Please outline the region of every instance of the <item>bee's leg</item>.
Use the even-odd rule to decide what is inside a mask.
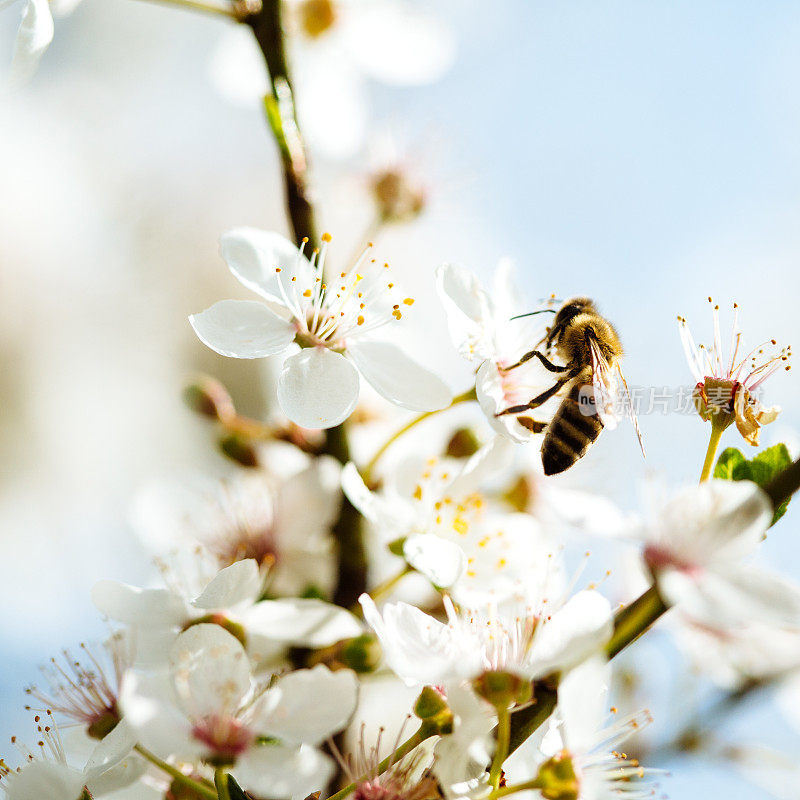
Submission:
[[[527,403],[510,407],[496,414],[496,418],[502,415],[520,413],[537,407],[541,405],[557,393],[562,387],[566,383],[574,377],[576,373],[575,370],[571,370],[563,377],[558,379],[554,385]]]
[[[566,372],[568,368],[553,364],[544,354],[537,350],[532,350],[522,356],[522,358],[516,363],[510,366],[502,368],[505,373],[525,363],[534,357],[538,358],[542,364],[548,371],[556,373],[562,373]]]

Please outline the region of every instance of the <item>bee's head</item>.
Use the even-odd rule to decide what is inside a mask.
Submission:
[[[549,348],[557,344],[564,330],[575,317],[582,313],[589,312],[596,313],[596,308],[593,301],[586,297],[575,297],[565,302],[558,311],[549,330],[546,340],[547,347]]]

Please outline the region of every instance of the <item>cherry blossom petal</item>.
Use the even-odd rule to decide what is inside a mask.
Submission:
[[[110,618],[126,624],[142,624],[147,626],[162,625],[177,625],[186,620],[189,615],[186,603],[177,595],[165,589],[144,589],[127,584],[109,580],[103,580],[95,584],[92,590],[92,601],[101,612]]]
[[[285,306],[285,298],[280,286],[289,287],[293,281],[305,286],[313,282],[313,268],[308,260],[291,241],[277,233],[246,227],[232,230],[224,234],[220,239],[221,253],[232,272],[243,285],[267,299]]]
[[[476,393],[479,405],[487,420],[495,432],[507,437],[515,442],[524,443],[531,441],[535,434],[518,421],[518,416],[535,418],[534,411],[520,415],[512,414],[497,416],[497,414],[515,403],[508,399],[503,382],[503,378],[497,365],[493,360],[488,359],[481,364],[476,374]],[[519,402],[528,402],[529,398]]]
[[[571,670],[560,682],[558,692],[558,711],[563,723],[562,736],[565,744],[571,751],[579,753],[588,753],[597,740],[597,733],[603,726],[608,710],[606,706],[610,676],[610,671],[605,657],[599,655],[588,659]]]
[[[348,345],[347,352],[363,376],[380,395],[403,408],[421,412],[441,409],[447,407],[452,399],[452,393],[441,379],[408,357],[401,349],[390,343],[374,341],[355,341]]]
[[[35,760],[25,766],[20,773],[13,774],[6,788],[6,793],[8,800],[41,800],[48,798],[70,800],[78,800],[85,784],[84,774],[65,765],[42,760]]]
[[[265,357],[283,352],[293,342],[296,331],[291,323],[281,318],[263,303],[255,301],[222,300],[200,313],[190,316],[190,322],[199,339],[207,346],[219,354],[230,357],[248,359]]]
[[[492,337],[493,326],[491,302],[473,273],[457,265],[445,264],[437,268],[436,275],[437,289],[446,312],[449,332],[454,345],[462,356],[470,360],[481,360],[493,356]]]
[[[127,720],[123,719],[99,742],[91,754],[85,768],[87,782],[94,782],[109,770],[121,766],[130,755],[138,740],[136,733],[129,724]],[[137,776],[137,769],[141,766],[134,763],[139,759],[131,759],[122,771],[123,774],[132,775],[134,781]],[[92,788],[97,788],[95,783]]]
[[[250,663],[241,642],[219,625],[208,623],[194,624],[176,638],[170,656],[174,685],[186,711],[192,718],[216,714],[234,714],[251,686]]]
[[[421,684],[443,684],[449,680],[477,674],[481,654],[473,648],[472,652],[463,652],[456,635],[450,627],[436,620],[415,607],[403,602],[385,604],[382,615],[369,595],[364,594],[359,599],[363,609],[365,619],[379,637],[385,660],[391,669],[409,686]]]
[[[296,744],[318,744],[345,727],[355,711],[358,698],[358,679],[351,670],[332,672],[324,665],[318,665],[313,668],[294,671],[279,680],[277,686],[280,698],[267,718],[253,723],[259,726],[259,732],[276,737],[285,743]]]
[[[467,565],[467,559],[461,547],[435,534],[415,534],[407,538],[403,546],[403,554],[408,564],[428,578],[436,588],[450,588],[463,575]]]
[[[411,528],[416,518],[414,510],[409,503],[400,498],[370,491],[365,484],[355,465],[351,461],[342,470],[342,487],[345,494],[353,505],[357,508],[366,519],[375,524],[385,541],[390,541],[408,532]],[[415,469],[413,477],[414,482],[418,479],[418,473]]]
[[[257,562],[253,559],[246,559],[237,562],[221,570],[209,583],[200,595],[193,601],[192,605],[200,609],[209,609],[230,608],[242,603],[255,601],[260,593],[262,586],[262,580]]]
[[[540,677],[554,671],[564,671],[576,665],[601,649],[613,634],[613,617],[611,607],[607,599],[595,591],[587,590],[576,594],[557,611],[542,621],[535,635],[528,661],[531,677]]]
[[[176,705],[176,698],[169,670],[163,667],[152,671],[131,670],[127,673],[121,687],[120,696],[120,706],[127,722],[135,732],[140,743],[160,757],[175,755],[189,759],[200,757],[205,751],[204,746],[192,736],[191,724],[185,715]]]
[[[308,428],[328,428],[339,424],[349,417],[357,404],[359,392],[359,379],[357,370],[344,356],[325,348],[308,348],[287,358],[278,382],[277,395],[282,409],[289,418],[300,426]]]
[[[250,638],[259,636],[274,642],[281,642],[295,646],[312,647],[324,647],[341,640],[357,636],[363,633],[363,627],[357,618],[348,611],[321,600],[309,598],[289,598],[278,600],[267,600],[257,603],[241,615]]]
[[[309,746],[294,748],[270,744],[262,747],[250,748],[237,762],[233,774],[240,786],[256,795],[281,800],[306,797],[328,785],[335,772],[334,762],[314,748]]]

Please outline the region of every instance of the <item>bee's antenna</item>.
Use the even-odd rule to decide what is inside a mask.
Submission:
[[[543,309],[515,316],[509,319],[513,320],[530,316],[543,313],[557,313],[557,309],[549,308],[547,309]]]

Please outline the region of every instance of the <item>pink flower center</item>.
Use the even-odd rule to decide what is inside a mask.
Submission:
[[[675,569],[690,575],[695,576],[700,573],[700,569],[697,565],[684,561],[679,558],[672,552],[665,548],[655,545],[649,545],[644,549],[643,556],[645,561],[648,566],[654,573],[668,568]]]
[[[254,735],[240,719],[227,715],[210,715],[197,721],[192,730],[192,736],[210,749],[211,755],[208,760],[212,763],[221,765],[234,763],[237,757],[246,751],[254,742]]]

